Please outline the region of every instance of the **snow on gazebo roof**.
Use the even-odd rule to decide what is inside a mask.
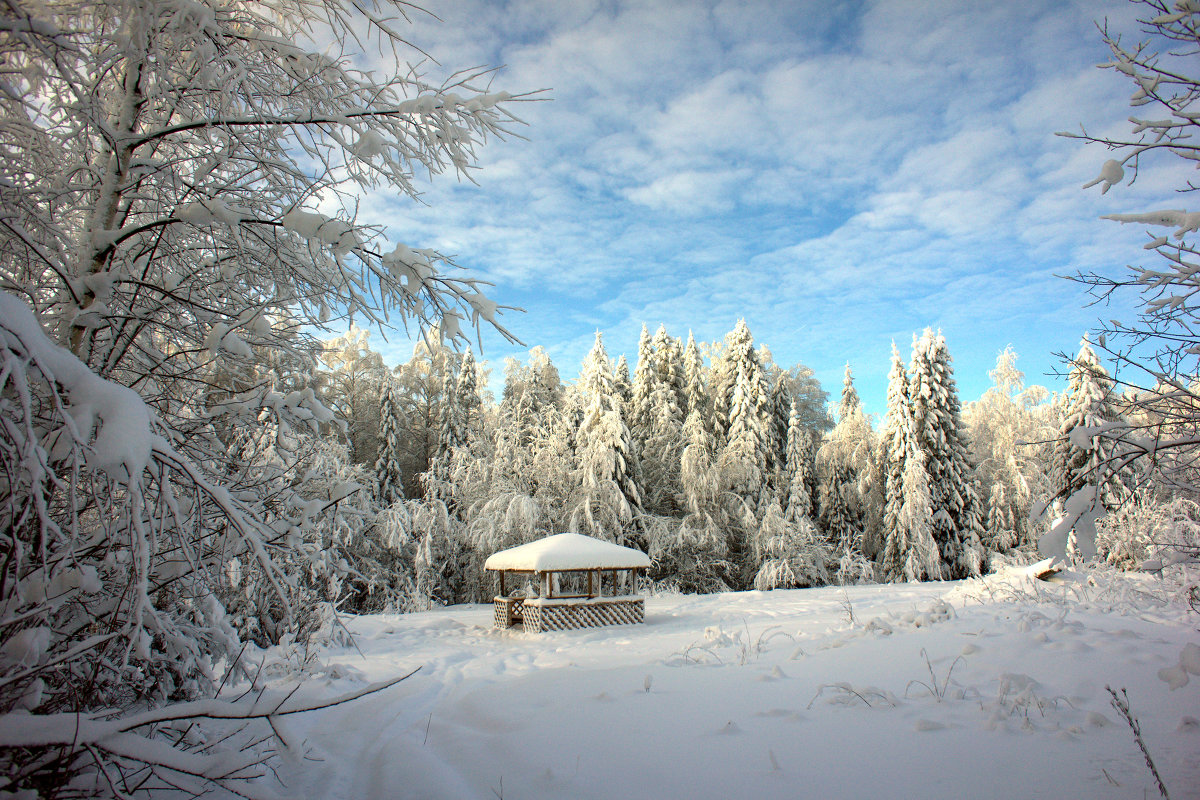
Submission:
[[[624,569],[649,568],[650,560],[645,554],[637,550],[576,533],[561,533],[493,554],[484,563],[485,570],[502,571],[506,570],[539,572],[596,569]]]

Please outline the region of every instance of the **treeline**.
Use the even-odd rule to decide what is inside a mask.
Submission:
[[[498,405],[481,391],[488,377],[468,349],[460,353],[422,340],[409,362],[389,371],[358,331],[328,345],[322,377],[326,401],[342,415],[355,477],[371,488],[378,511],[375,524],[362,529],[355,550],[372,541],[391,554],[380,562],[360,557],[340,588],[342,608],[360,610],[485,600],[493,590],[480,566],[488,554],[555,532],[572,530],[645,550],[654,562],[651,578],[662,587],[691,592],[805,587],[835,583],[951,579],[983,574],[995,559],[1031,553],[1053,514],[1031,514],[1062,495],[1073,481],[1087,480],[1087,464],[1104,460],[1098,439],[1063,433],[1117,414],[1112,384],[1085,341],[1066,392],[1057,398],[1039,386],[1026,388],[1011,348],[999,354],[992,388],[977,402],[961,405],[945,338],[929,329],[914,339],[907,365],[894,348],[885,416],[876,422],[864,413],[848,366],[834,420],[827,409],[828,396],[806,366],[780,367],[742,321],[720,342],[700,344],[643,328],[633,371],[624,355],[612,362],[599,334],[574,383],[566,384],[544,350],[535,347],[526,363],[509,360]],[[1130,495],[1125,477],[1105,478],[1109,508]]]

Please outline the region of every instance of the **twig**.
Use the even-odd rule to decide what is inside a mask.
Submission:
[[[1169,793],[1152,759],[1142,735],[1139,722],[1132,714],[1125,688],[1121,689],[1119,694],[1106,684],[1106,691],[1110,694],[1112,706],[1118,711],[1125,720],[1133,733],[1135,741],[1142,753],[1146,763],[1155,779],[1158,788],[1164,800],[1169,800]]]

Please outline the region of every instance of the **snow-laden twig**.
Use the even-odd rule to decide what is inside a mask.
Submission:
[[[1169,793],[1157,768],[1154,763],[1142,734],[1139,723],[1132,713],[1126,691],[1123,687],[1119,693],[1106,684],[1105,688],[1111,697],[1111,703],[1128,725],[1149,769],[1155,780],[1158,789],[1164,800],[1169,800]]]

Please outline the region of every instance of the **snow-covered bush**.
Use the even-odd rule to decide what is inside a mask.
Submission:
[[[1123,569],[1152,569],[1157,570],[1190,560],[1195,563],[1200,555],[1200,506],[1193,500],[1182,498],[1164,501],[1155,497],[1147,490],[1139,490],[1129,501],[1097,522],[1096,545],[1099,557],[1108,563]]]
[[[217,484],[169,442],[169,430],[132,390],[98,377],[77,358],[48,339],[29,309],[10,295],[0,294],[0,545],[6,554],[0,576],[0,726],[23,726],[11,715],[33,711],[49,714],[81,710],[154,705],[210,695],[224,674],[242,669],[240,640],[218,596],[248,570],[260,575],[284,625],[293,617],[288,581],[271,554],[288,532],[270,526],[235,494]],[[36,782],[55,774],[67,779],[87,763],[106,764],[102,753],[36,748],[0,749],[5,774]]]

